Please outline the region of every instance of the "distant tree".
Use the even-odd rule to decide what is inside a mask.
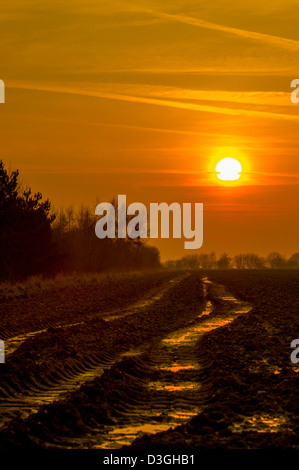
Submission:
[[[266,267],[266,259],[264,257],[258,256],[256,258],[256,265],[257,269],[265,269]]]
[[[299,268],[299,253],[293,253],[295,254],[291,255],[287,262],[288,267],[293,268]]]
[[[98,219],[88,207],[81,206],[77,212],[70,208],[60,210],[53,225],[53,235],[61,256],[64,260],[62,268],[63,272],[100,272],[109,269],[117,269],[126,270],[152,268],[156,268],[160,266],[160,254],[158,249],[154,247],[146,245],[144,239],[118,238],[118,234],[116,229],[116,238],[112,239],[108,238],[100,239],[95,236],[95,226]],[[115,198],[112,203],[116,206]]]
[[[183,257],[183,258],[175,260],[174,261],[175,267],[178,269],[186,268],[185,261],[186,263],[185,257]]]
[[[224,253],[217,259],[214,252],[210,253],[201,253],[197,255],[187,255],[178,260],[165,262],[165,267],[175,267],[181,269],[187,268],[188,269],[227,269],[231,268],[242,269],[267,269],[267,267],[274,269],[290,268],[299,269],[299,253],[295,253],[286,261],[282,255],[276,252],[271,253],[265,258],[254,253],[243,253],[235,255],[233,259],[226,253]]]
[[[199,267],[199,261],[198,256],[194,254],[195,255],[188,255],[184,256],[181,260],[181,265],[182,263],[183,267],[190,269],[198,269]]]
[[[199,264],[200,268],[205,269],[215,269],[216,265],[216,256],[215,252],[210,252],[212,253],[202,253],[198,255],[199,257]]]
[[[286,267],[286,261],[285,259],[280,253],[276,252],[272,252],[267,256],[267,260],[269,264],[270,268],[275,269],[281,269],[285,267]]]
[[[229,254],[223,253],[217,261],[217,267],[220,269],[229,269],[231,266],[232,259],[227,255]]]
[[[249,253],[244,255],[245,259],[246,268],[249,269],[262,269],[264,266],[265,268],[265,259],[253,253]]]
[[[54,247],[52,243],[51,226],[54,219],[54,215],[50,215],[50,204],[49,200],[42,201],[42,195],[38,192],[33,194],[31,189],[21,190],[19,183],[19,174],[18,170],[9,172],[5,169],[3,161],[0,161],[0,273],[1,279],[20,279],[33,274],[49,271],[51,270],[54,257]]]
[[[164,267],[169,269],[173,269],[177,268],[176,261],[178,260],[168,260],[166,261],[165,261],[163,265]]]
[[[70,206],[66,208],[65,213],[65,217],[68,230],[68,232],[70,232],[72,227],[75,220],[75,216],[73,206]]]
[[[265,259],[253,253],[247,253],[243,254],[235,255],[234,260],[234,264],[237,269],[263,269],[265,266]]]
[[[243,269],[245,268],[244,263],[245,265],[244,261],[243,256],[242,254],[238,254],[240,255],[235,255],[234,260],[234,264],[237,269]]]

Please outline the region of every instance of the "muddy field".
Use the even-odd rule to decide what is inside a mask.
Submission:
[[[161,271],[142,275],[135,274],[84,286],[71,286],[1,302],[0,337],[5,342],[6,362],[0,365],[0,448],[93,448],[114,449],[130,446],[135,449],[254,448],[299,448],[299,364],[293,364],[290,359],[292,339],[299,338],[299,276],[297,271],[218,271],[205,272]]]

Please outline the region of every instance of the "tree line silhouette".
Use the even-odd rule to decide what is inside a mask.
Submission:
[[[208,270],[213,269],[299,269],[299,253],[295,253],[288,258],[286,258],[277,252],[271,252],[268,256],[264,257],[259,256],[253,253],[249,253],[239,254],[231,258],[227,253],[223,253],[218,259],[214,251],[210,253],[203,253],[191,255],[187,255],[177,260],[171,260],[164,263],[164,266],[168,268],[183,269],[204,269]]]
[[[41,193],[32,193],[31,189],[23,189],[19,179],[19,170],[8,171],[0,159],[0,280],[19,280],[35,274],[54,275],[61,272],[66,273],[76,273],[101,272],[107,270],[128,270],[160,267],[160,257],[158,248],[147,246],[142,239],[98,239],[95,234],[95,226],[97,219],[90,209],[82,206],[76,213],[72,207],[59,211],[55,214],[51,213],[51,205],[49,199],[43,200]]]
[[[98,219],[89,208],[83,206],[76,212],[71,206],[57,212],[55,220],[52,228],[53,240],[58,251],[61,262],[60,270],[64,271],[91,272],[103,271],[111,269],[122,270],[144,269],[160,267],[160,255],[159,250],[155,247],[146,245],[145,239],[118,238],[116,233],[116,238],[108,238],[100,239],[95,236],[95,226]],[[114,199],[112,202],[117,215],[117,204]]]
[[[8,171],[0,159],[0,280],[21,280],[31,275],[40,274],[50,276],[59,273],[78,273],[101,272],[107,270],[127,270],[155,268],[160,267],[160,254],[157,248],[146,245],[144,239],[118,238],[112,239],[108,238],[102,239],[97,238],[95,234],[95,224],[98,219],[89,208],[83,206],[77,211],[70,207],[52,213],[50,200],[44,200],[39,192],[33,194],[30,188],[23,189],[19,179],[19,170]],[[231,258],[226,252],[217,258],[215,252],[187,255],[178,260],[168,261],[163,265],[168,268],[211,269],[264,269],[268,268],[277,269],[299,269],[299,253],[295,253],[287,259],[277,252],[272,252],[265,258],[252,253],[239,254]],[[117,202],[113,199],[112,203],[117,215]]]

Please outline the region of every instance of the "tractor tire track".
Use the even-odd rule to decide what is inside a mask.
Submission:
[[[175,302],[169,295],[169,290],[165,291],[157,299],[146,306],[145,311],[150,308],[161,320],[161,330],[163,324],[162,311],[177,310],[176,326],[161,335],[153,328],[148,337],[148,341],[141,341],[136,348],[120,348],[104,358],[95,357],[92,363],[88,360],[76,369],[60,369],[44,384],[45,388],[42,393],[39,382],[23,400],[10,394],[0,405],[3,412],[5,426],[0,434],[0,447],[21,446],[99,448],[118,448],[130,444],[141,435],[152,434],[170,429],[188,421],[200,412],[201,407],[211,385],[207,376],[208,358],[201,358],[198,352],[198,343],[204,334],[232,322],[236,317],[249,311],[249,305],[234,298],[219,284],[211,283],[205,278],[200,281],[201,295],[196,301],[195,289],[199,286],[192,283],[197,276],[185,276],[175,281],[174,292],[179,291]],[[129,315],[124,311],[121,317],[110,319],[111,325],[123,320]],[[133,313],[129,321],[140,319],[141,311]],[[184,292],[184,299],[179,295]],[[65,374],[70,374],[68,381]],[[15,412],[19,412],[18,419]]]

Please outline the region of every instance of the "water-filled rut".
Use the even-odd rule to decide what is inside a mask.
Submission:
[[[37,421],[48,427],[48,418],[55,415],[56,422],[49,434],[50,438],[40,440],[39,444],[51,447],[116,448],[131,444],[137,437],[170,429],[188,421],[200,412],[208,380],[200,358],[200,338],[206,333],[231,323],[236,317],[249,311],[252,307],[230,295],[222,285],[210,282],[207,278],[202,278],[204,302],[199,305],[197,315],[193,316],[185,325],[161,337],[157,336],[133,349],[126,349],[124,345],[117,351],[105,357],[94,356],[83,364],[81,370],[70,371],[68,378],[65,370],[57,371],[56,380],[42,386],[39,382],[25,397],[10,396],[0,401],[0,411],[4,425],[17,415],[24,419],[41,409]],[[59,412],[62,416],[65,409],[75,409],[77,414],[76,433],[71,426],[65,425],[63,436],[52,435],[59,426]],[[155,300],[162,301],[164,292],[161,292]],[[104,320],[114,322],[114,314]],[[188,292],[184,303],[188,309]],[[151,308],[155,308],[155,303],[151,302]],[[174,282],[180,283],[183,277]],[[94,411],[90,411],[92,405]]]
[[[198,344],[202,335],[215,329],[226,325],[231,322],[239,315],[248,312],[251,308],[248,304],[240,301],[226,292],[223,286],[215,284],[204,278],[205,308],[199,311],[197,317],[186,326],[174,331],[162,339],[154,340],[147,345],[143,345],[142,350],[132,351],[130,357],[117,364],[117,370],[126,380],[126,385],[107,405],[115,421],[112,425],[107,425],[93,428],[91,432],[77,438],[68,439],[67,446],[71,447],[75,446],[93,448],[109,448],[114,449],[130,444],[138,437],[146,433],[151,434],[170,429],[188,421],[200,412],[204,394],[204,384],[208,379],[201,365],[198,352]],[[213,303],[211,299],[216,299],[217,307]]]

